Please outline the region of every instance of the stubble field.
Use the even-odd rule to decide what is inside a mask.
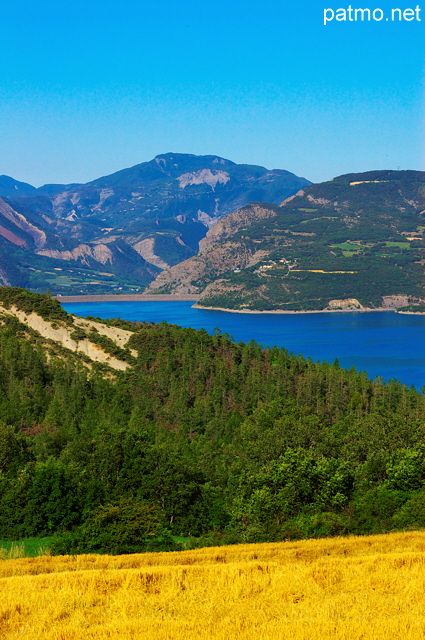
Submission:
[[[210,548],[184,552],[119,556],[48,556],[0,561],[0,638],[10,640],[26,638],[33,640],[102,640],[107,638],[157,640],[228,640],[232,639],[257,640],[390,639],[416,640],[425,636],[425,532],[410,533]]]

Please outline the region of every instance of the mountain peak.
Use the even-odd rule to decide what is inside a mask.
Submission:
[[[171,163],[175,166],[180,163],[184,162],[188,162],[192,163],[198,161],[202,162],[204,164],[222,164],[235,165],[236,163],[216,155],[201,155],[169,152],[168,152],[167,153],[158,155],[152,160],[156,162],[164,162]]]
[[[236,163],[216,155],[201,155],[178,153],[169,152],[157,155],[149,164],[155,166],[165,173],[171,176],[177,175],[183,173],[205,169],[213,170],[225,167],[235,167]],[[138,165],[141,167],[144,165]]]

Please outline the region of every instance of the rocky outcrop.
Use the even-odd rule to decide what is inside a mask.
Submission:
[[[10,286],[10,283],[5,273],[0,269],[0,286]]]
[[[327,309],[332,310],[356,310],[356,309],[360,310],[365,309],[358,300],[354,298],[348,298],[346,299],[338,299],[330,300],[328,304]]]
[[[220,242],[232,236],[239,231],[257,221],[268,218],[276,217],[276,209],[269,205],[253,204],[242,208],[226,216],[216,223],[207,233],[205,237],[199,243],[200,253],[216,242]]]
[[[391,296],[384,296],[382,300],[382,305],[384,308],[393,309],[401,308],[407,306],[409,303],[409,296],[405,295],[393,295]]]
[[[161,273],[145,292],[152,293],[197,294],[201,293],[210,282],[224,273],[234,270],[242,269],[256,264],[265,256],[267,252],[255,249],[255,244],[225,240],[257,221],[276,216],[275,206],[269,205],[255,205],[247,205],[242,209],[230,214],[215,224],[200,243],[200,253],[193,257]]]
[[[161,269],[166,269],[170,267],[168,263],[159,256],[155,254],[155,238],[147,238],[140,241],[133,245],[132,244],[132,248],[148,262]]]

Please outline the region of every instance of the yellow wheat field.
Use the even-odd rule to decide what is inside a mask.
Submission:
[[[349,640],[415,640],[425,638],[425,531],[402,534],[211,548],[186,552],[120,556],[43,557],[0,561],[0,639],[87,640],[119,639],[170,640],[320,640],[334,639]]]

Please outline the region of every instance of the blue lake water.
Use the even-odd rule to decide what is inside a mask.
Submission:
[[[414,385],[419,391],[425,384],[425,316],[407,315],[390,312],[364,312],[301,314],[290,315],[266,314],[240,314],[209,310],[191,309],[192,302],[97,302],[93,303],[64,303],[64,308],[69,312],[81,316],[91,315],[103,318],[120,317],[131,321],[168,322],[186,327],[203,328],[212,334],[216,327],[234,337],[236,341],[248,342],[253,339],[262,345],[285,347],[288,351],[318,360],[333,362],[337,357],[341,366],[367,372],[371,378],[381,376],[385,381],[394,378],[408,385]]]

